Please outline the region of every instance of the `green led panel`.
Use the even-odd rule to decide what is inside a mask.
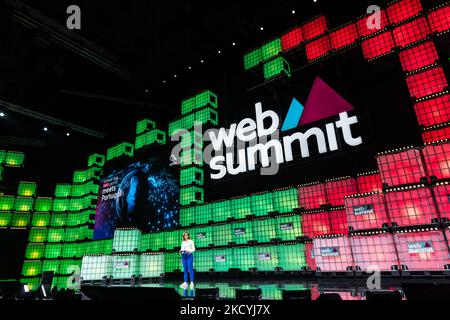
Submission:
[[[0,227],[5,227],[9,225],[11,220],[12,214],[10,211],[4,212],[6,211],[0,211]]]
[[[53,272],[54,274],[58,274],[59,267],[60,265],[60,261],[58,260],[44,260],[42,266],[42,272]]]
[[[20,212],[25,212],[32,211],[34,206],[34,198],[29,197],[17,197],[14,203],[14,210]]]
[[[69,258],[80,257],[85,253],[78,249],[81,247],[80,244],[76,243],[67,243],[62,246],[61,255],[64,258]]]
[[[24,262],[22,270],[22,276],[29,277],[34,277],[40,274],[41,272],[42,267],[42,263],[41,261],[33,260],[28,260]]]
[[[199,248],[205,248],[209,246],[209,245],[213,243],[212,231],[212,227],[211,226],[208,226],[204,227],[197,227],[187,231],[191,234],[191,238],[194,242],[196,247]],[[184,231],[180,233],[182,234]]]
[[[283,245],[277,246],[278,250],[279,266],[280,267],[287,271],[298,271],[307,266],[305,254],[305,244],[290,244],[288,245]]]
[[[145,119],[138,121],[136,127],[136,135],[139,135],[148,131],[153,130],[156,128],[156,122],[149,119]]]
[[[52,209],[53,203],[53,199],[51,198],[47,198],[39,197],[35,199],[34,210],[37,212],[50,212]]]
[[[134,154],[134,145],[126,142],[124,142],[120,144],[110,148],[107,151],[107,161],[109,161],[116,158],[124,156],[132,157]]]
[[[218,112],[210,107],[207,107],[195,112],[195,116],[194,121],[203,124],[207,124],[218,125]]]
[[[44,256],[45,246],[42,244],[28,244],[25,255],[25,258],[28,260],[33,260],[40,259]]]
[[[264,246],[260,247],[255,247],[255,254],[256,268],[260,271],[275,271],[275,269],[280,265],[279,260],[277,246]]]
[[[114,233],[113,247],[113,251],[118,253],[123,252],[129,252],[138,251],[139,249],[141,238],[141,231],[136,229],[126,230],[116,229]]]
[[[218,222],[225,221],[230,217],[232,216],[231,211],[231,204],[230,206],[231,201],[225,200],[221,200],[223,201],[216,201],[211,203],[212,219],[214,222]]]
[[[232,225],[230,224],[219,224],[221,225],[216,225],[212,226],[213,244],[216,246],[225,246],[232,242],[233,242],[233,236],[234,230],[232,230]]]
[[[156,144],[163,145],[166,143],[166,134],[165,132],[160,130],[155,129],[150,131],[149,132],[143,133],[137,136],[135,142],[135,149],[139,149]]]
[[[203,142],[203,137],[201,133],[197,132],[193,130],[188,133],[181,135],[181,148],[185,149],[189,148],[194,147],[199,150],[203,150],[204,143]]]
[[[82,260],[81,274],[80,275],[81,279],[86,281],[93,280],[101,280],[105,277],[110,278],[112,274],[113,265],[112,256],[84,256]]]
[[[19,182],[17,194],[18,196],[29,197],[36,196],[37,188],[37,184],[34,182],[26,182],[23,181]]]
[[[139,271],[140,255],[125,255],[127,256],[119,255],[113,255],[113,279],[129,279],[134,276],[139,276]]]
[[[210,221],[212,220],[212,205],[210,204],[203,204],[205,205],[200,205],[195,207],[195,220],[197,224],[206,224]]]
[[[203,165],[203,154],[202,150],[195,147],[190,149],[181,151],[180,160],[180,165],[182,168],[192,166],[194,165],[201,166]]]
[[[281,217],[276,218],[277,222],[276,231],[277,229],[277,237],[284,241],[294,240],[298,237],[304,236],[303,235],[301,224],[301,216],[297,215],[291,215],[293,216]]]
[[[6,157],[6,151],[4,150],[0,150],[0,165],[3,164],[4,164]]]
[[[69,277],[65,276],[56,276],[58,277],[53,277],[52,285],[52,289],[55,288],[56,288],[59,290],[68,288],[68,283]]]
[[[181,130],[184,135],[186,133],[182,131],[188,130],[187,129],[182,127],[182,122],[180,118],[174,120],[169,123],[169,127],[168,131],[169,137],[171,137],[176,133],[177,133]]]
[[[105,156],[100,154],[95,154],[97,153],[89,155],[88,160],[88,167],[92,167],[95,166],[99,167],[103,167],[105,163]]]
[[[151,244],[152,245],[151,248],[153,251],[159,251],[163,248],[165,247],[165,239],[164,232],[158,232],[156,233],[152,233]]]
[[[58,273],[61,275],[69,275],[76,270],[80,270],[82,261],[81,259],[65,259],[60,261]]]
[[[234,268],[235,267],[235,263],[233,257],[233,249],[229,248],[230,249],[218,249],[210,250],[210,255],[212,256],[213,264],[213,269],[217,272],[227,272],[230,268]]]
[[[71,212],[67,214],[66,223],[67,226],[72,227],[77,226],[81,224],[80,221],[80,213],[75,213]]]
[[[208,106],[215,108],[219,107],[218,106],[218,99],[217,95],[212,92],[208,90],[207,90],[203,92],[202,92],[195,97],[195,108],[198,109]]]
[[[189,113],[195,110],[196,106],[196,97],[191,97],[181,101],[181,114],[184,115]]]
[[[204,201],[204,189],[196,186],[189,186],[191,187],[186,187],[180,188],[180,205],[183,206],[189,205],[193,203],[203,203]]]
[[[288,63],[284,58],[280,57],[279,57],[265,63],[264,66],[264,76],[265,80],[269,80],[275,77],[281,76],[282,75],[286,75],[289,77],[291,77],[290,65]]]
[[[187,168],[184,168],[180,170],[180,186],[186,186],[194,184],[201,186],[203,186],[204,182],[204,173],[203,169],[196,167],[191,167]]]
[[[171,272],[175,272],[176,270],[180,270],[182,269],[181,262],[180,254],[177,252],[168,252],[164,253],[164,265],[165,273]]]
[[[24,285],[28,285],[29,290],[33,292],[37,290],[39,287],[41,280],[41,278],[37,277],[33,278],[24,278],[20,279],[20,282]]]
[[[81,197],[92,194],[97,195],[99,187],[97,183],[94,183],[94,181],[90,181],[80,184],[73,184],[71,190],[71,194],[69,194],[73,197]]]
[[[67,228],[65,232],[65,239],[63,239],[67,242],[72,242],[80,240],[84,240],[81,237],[79,228]],[[90,252],[85,252],[88,253]]]
[[[31,224],[33,227],[46,227],[49,225],[50,221],[50,214],[48,213],[35,213],[32,215],[32,219]]]
[[[101,172],[102,171],[98,168],[96,167],[92,167],[85,170],[78,170],[74,171],[73,180],[74,183],[84,183],[87,181],[94,179],[99,179]]]
[[[13,210],[14,206],[15,198],[14,196],[2,195],[0,195],[0,211],[9,211]]]
[[[30,229],[29,238],[29,242],[34,243],[41,243],[47,241],[48,231],[47,229],[41,228],[32,228]]]
[[[25,158],[25,156],[22,152],[18,152],[8,151],[7,150],[5,158],[5,162],[6,166],[14,167],[18,167],[23,166]]]
[[[45,252],[44,257],[47,259],[55,259],[61,256],[63,246],[60,244],[47,244],[45,247]]]
[[[70,204],[70,199],[66,198],[55,198],[53,201],[53,206],[52,210],[55,212],[64,212],[69,210]]]
[[[251,221],[247,221],[245,222],[233,223],[232,226],[232,241],[237,244],[245,244],[249,241],[254,240],[253,234],[253,230]]]
[[[65,226],[67,217],[67,214],[65,213],[55,213],[51,214],[50,222],[50,226],[53,227],[60,227]]]
[[[47,241],[50,242],[54,243],[63,241],[64,240],[64,236],[65,230],[62,228],[50,228],[48,231]]]
[[[212,253],[208,250],[197,250],[194,254],[195,263],[194,264],[194,270],[197,272],[209,272],[213,267],[213,262],[211,254]]]
[[[93,229],[89,229],[89,227],[88,226],[85,226],[77,228],[78,230],[78,239],[81,240],[91,240],[93,237]]]
[[[140,263],[139,274],[144,278],[158,278],[165,273],[165,269],[164,254],[161,253],[157,254],[144,254],[140,256]]]
[[[14,213],[11,218],[10,225],[12,227],[24,228],[30,225],[31,215],[30,213]]]
[[[291,189],[278,190],[273,192],[274,211],[281,213],[290,213],[299,207],[298,192],[296,188],[289,188]]]
[[[81,198],[74,198],[70,199],[70,203],[69,208],[70,211],[75,212],[80,211],[86,209],[94,209],[97,201],[97,196],[92,195],[88,195]]]
[[[246,196],[244,197],[240,197],[232,198],[230,201],[230,205],[231,211],[229,214],[230,217],[233,217],[237,219],[242,219],[249,215],[252,215],[251,197],[250,196]]]
[[[262,56],[261,49],[259,48],[254,50],[253,50],[244,55],[244,70],[247,71],[256,67],[262,62]]]
[[[273,201],[273,197],[271,192],[267,192],[265,193],[255,194],[251,196],[251,206],[252,214],[256,215],[257,216],[265,216],[274,211]]]
[[[273,239],[277,238],[277,226],[276,219],[272,218],[267,218],[265,219],[257,220],[252,220],[252,223],[254,239],[255,240],[261,243],[264,243],[269,242]]]
[[[71,188],[72,186],[69,184],[56,184],[55,193],[55,197],[62,198],[68,197],[70,196]]]
[[[262,46],[261,51],[262,61],[266,61],[278,55],[282,50],[281,39],[277,38],[269,42]]]
[[[86,255],[87,254],[111,254],[112,252],[112,241],[110,240],[102,240],[98,241],[93,241],[87,242],[83,244],[84,248],[83,249]]]
[[[249,271],[249,269],[257,267],[256,266],[254,247],[238,247],[233,249],[233,254],[235,265],[234,267],[239,269],[242,271]]]
[[[195,207],[191,207],[184,207],[180,208],[180,222],[181,226],[189,226],[194,223],[195,223]]]
[[[182,238],[179,230],[174,230],[170,231],[166,231],[161,234],[164,236],[164,246],[166,250],[170,250],[181,247]]]

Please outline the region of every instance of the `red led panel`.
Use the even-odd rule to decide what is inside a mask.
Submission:
[[[399,55],[402,67],[405,72],[410,72],[436,63],[439,59],[435,44],[431,41],[427,41],[419,45],[401,51]]]
[[[447,80],[442,67],[437,67],[422,72],[411,75],[406,78],[408,88],[410,92],[410,96],[417,99],[425,97],[432,94],[439,93],[445,90],[448,86]]]
[[[409,271],[423,271],[444,270],[446,265],[450,264],[448,247],[442,231],[430,231],[428,232],[419,232],[394,234],[394,237],[401,265],[406,267]]]
[[[388,21],[387,16],[385,10],[381,10],[380,12],[379,27],[372,27],[375,20],[373,20],[377,17],[373,15],[369,15],[364,17],[360,19],[356,22],[358,33],[361,37],[365,37],[377,32],[386,28],[388,24]],[[368,23],[371,27],[369,29]]]
[[[407,23],[401,25],[393,29],[393,34],[396,45],[399,46],[404,47],[415,42],[426,39],[426,38],[430,33],[430,29],[428,23],[426,19],[422,17]]]
[[[361,174],[357,176],[357,180],[358,192],[361,193],[382,192],[382,187],[381,176],[378,171],[370,174]]]
[[[433,177],[439,180],[446,179],[450,179],[450,142],[443,142],[445,143],[434,144],[425,146],[422,150],[427,171],[429,177]]]
[[[346,271],[350,268],[353,269],[354,265],[351,250],[349,238],[344,236],[343,237],[329,238],[318,238],[313,240],[314,246],[314,253],[316,261],[316,266],[318,271]]]
[[[386,201],[388,209],[388,213],[392,222],[395,223],[399,226],[414,226],[431,224],[433,220],[438,218],[438,214],[434,204],[431,189],[423,187],[404,191],[395,191],[386,193]]]
[[[327,181],[325,185],[326,189],[327,196],[329,203],[333,206],[343,206],[345,202],[345,198],[346,196],[358,194],[358,191],[356,181],[354,178],[346,178],[344,179]]]
[[[282,50],[284,51],[288,51],[296,47],[302,43],[303,41],[303,35],[302,30],[299,26],[281,36]]]
[[[428,14],[428,21],[432,32],[437,32],[439,33],[444,32],[450,30],[450,5],[449,7],[448,5],[433,11]]]
[[[434,130],[428,130],[424,132],[423,132],[422,136],[424,143],[434,142],[437,141],[446,139],[450,139],[450,126],[445,126],[447,127],[441,127]]]
[[[356,24],[351,24],[344,27],[338,29],[330,33],[331,44],[332,48],[337,50],[349,45],[355,43],[358,38],[358,34],[356,26]]]
[[[386,31],[367,39],[362,41],[362,48],[365,59],[370,60],[392,52],[395,46],[393,37],[391,31]]]
[[[450,95],[446,94],[446,95],[419,102],[414,105],[414,109],[419,123],[419,125],[423,125],[424,127],[428,127],[443,123],[450,121]]]
[[[387,12],[388,16],[390,22],[396,24],[401,22],[416,15],[420,14],[423,9],[420,0],[401,0],[391,5],[387,8]]]
[[[379,193],[365,196],[361,195],[356,197],[346,198],[345,203],[347,218],[349,227],[355,231],[359,231],[371,229],[379,229],[383,227],[383,225],[390,222],[386,207],[385,199],[383,194],[377,194]]]
[[[341,209],[337,210],[332,210],[329,214],[330,221],[331,225],[332,234],[337,235],[347,235],[348,233],[348,223],[346,211],[345,209]]]
[[[419,149],[415,148],[409,150],[393,153],[383,154],[377,156],[377,161],[382,180],[382,183],[390,187],[408,184],[412,184],[421,182],[421,179],[426,177],[425,168],[422,159],[421,153]]]
[[[306,263],[311,270],[316,270],[316,264],[314,254],[314,247],[312,242],[309,242],[305,243],[305,249]]]
[[[327,35],[315,40],[310,42],[305,45],[307,60],[310,61],[314,60],[328,54],[331,49],[330,37]]]
[[[308,210],[320,209],[322,205],[328,204],[325,188],[325,184],[319,183],[317,184],[306,185],[298,187],[299,208],[302,208]]]
[[[450,219],[450,184],[446,183],[439,183],[439,184],[433,187],[434,194],[438,209],[441,218],[447,220],[447,223]]]
[[[302,215],[302,229],[304,235],[310,238],[327,235],[331,234],[332,232],[331,224],[328,212],[320,211],[321,212],[310,213],[306,213]]]
[[[327,19],[323,16],[320,16],[311,21],[304,24],[302,28],[303,32],[303,40],[308,41],[325,33],[328,29],[327,23]]]
[[[361,268],[362,271],[368,271],[370,267],[377,266],[380,271],[391,271],[393,266],[398,267],[399,265],[394,239],[392,234],[378,234],[380,235],[368,236],[352,236],[350,240],[355,266]]]

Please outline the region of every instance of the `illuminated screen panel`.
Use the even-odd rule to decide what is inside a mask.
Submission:
[[[440,33],[443,32],[450,30],[450,5],[447,5],[432,11],[428,14],[428,21],[430,25],[432,32],[436,32]]]
[[[371,60],[392,52],[395,46],[394,40],[391,31],[386,31],[364,40],[363,39],[362,44],[363,54],[366,60]]]
[[[338,50],[355,43],[359,37],[357,31],[356,24],[353,23],[348,25],[341,28],[335,30],[330,33],[331,44],[333,49]]]
[[[418,73],[411,75],[406,78],[408,88],[410,92],[410,96],[417,99],[425,97],[433,94],[442,92],[448,87],[448,83],[443,69],[442,67],[436,67],[431,69]]]
[[[299,46],[303,41],[303,35],[301,27],[296,27],[296,28],[282,35],[281,38],[282,50],[284,51],[288,51],[293,49]]]
[[[156,159],[148,161],[135,163],[124,169],[114,171],[100,181],[100,193],[97,205],[94,232],[94,240],[112,237],[117,227],[137,227],[144,232],[164,230],[179,226],[179,186],[178,179]]]
[[[326,17],[324,16],[320,16],[304,24],[302,28],[303,32],[303,37],[305,41],[308,41],[314,38],[323,34],[328,30],[327,21]]]
[[[450,142],[444,142],[442,143],[432,144],[425,146],[422,150],[422,152],[428,176],[431,178],[441,180],[450,179]],[[450,198],[448,202],[450,205]]]
[[[384,9],[383,9],[379,11],[379,17],[378,21],[374,19],[373,20],[374,16],[371,15],[365,16],[359,19],[356,23],[358,33],[361,37],[365,37],[375,33],[386,28],[389,23],[386,13]],[[379,22],[379,25],[375,25],[375,22]]]
[[[426,38],[430,33],[430,29],[428,23],[426,19],[422,17],[407,23],[401,25],[393,29],[393,35],[397,46],[404,47],[415,42],[426,39]]]
[[[448,123],[444,125],[439,125],[432,127],[426,128],[422,135],[423,141],[426,143],[433,142],[450,138],[450,126]]]
[[[269,42],[261,47],[262,61],[266,61],[276,56],[281,52],[282,48],[282,46],[281,39],[277,38]]]
[[[421,13],[423,9],[420,0],[403,0],[396,2],[391,5],[387,8],[387,12],[388,16],[390,22],[396,24],[406,20]]]
[[[436,125],[450,121],[450,94],[445,94],[445,95],[427,100],[417,102],[414,106],[415,113],[416,113],[419,124],[428,127]]]
[[[427,41],[419,45],[403,50],[399,54],[401,63],[403,71],[407,72],[411,72],[427,66],[429,66],[437,62],[439,58],[435,44],[431,41]]]
[[[330,52],[331,48],[330,36],[326,35],[316,40],[310,42],[305,45],[306,50],[306,54],[308,61],[312,61],[321,57],[322,57]]]
[[[260,47],[244,55],[244,67],[245,71],[247,71],[254,68],[259,65],[262,61],[262,55]]]

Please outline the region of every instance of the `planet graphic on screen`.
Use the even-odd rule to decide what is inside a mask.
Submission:
[[[146,211],[147,201],[149,194],[149,188],[146,174],[141,169],[136,169],[127,174],[120,184],[118,188],[116,202],[116,209],[119,225],[126,226],[138,226],[141,222]]]

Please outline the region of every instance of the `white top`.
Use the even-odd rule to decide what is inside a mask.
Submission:
[[[181,251],[191,252],[191,253],[195,251],[196,249],[194,243],[191,239],[190,239],[186,241],[182,241],[181,247]]]

